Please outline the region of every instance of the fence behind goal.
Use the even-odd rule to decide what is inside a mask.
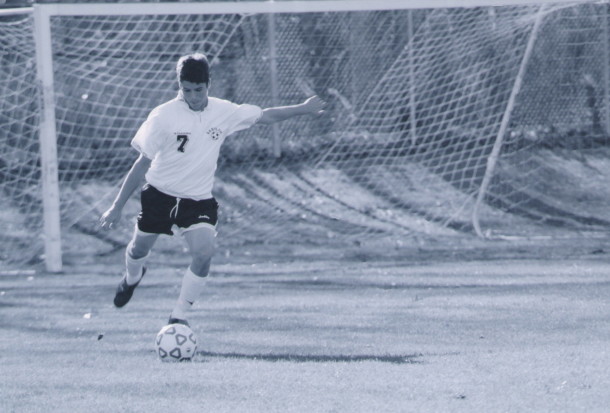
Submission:
[[[215,193],[221,204],[219,245],[237,247],[250,243],[291,241],[336,245],[373,236],[405,241],[507,235],[519,236],[582,237],[604,232],[610,219],[608,208],[610,102],[608,8],[607,4],[552,2],[495,6],[493,0],[479,7],[434,8],[434,2],[412,2],[412,9],[391,0],[364,7],[364,2],[348,1],[68,5],[36,5],[36,19],[30,9],[0,14],[0,179],[0,266],[40,262],[52,237],[65,254],[103,254],[126,245],[138,205],[135,199],[124,213],[126,222],[117,232],[101,232],[96,225],[99,216],[113,200],[121,180],[138,154],[128,145],[137,128],[152,108],[177,94],[174,67],[178,56],[195,51],[206,53],[212,62],[211,95],[239,102],[266,106],[297,103],[315,92],[329,102],[325,116],[294,119],[274,126],[258,126],[229,138],[221,153]],[[53,205],[53,185],[57,187],[57,232],[43,222],[54,219],[42,205]],[[52,70],[45,63],[40,41],[49,41]]]

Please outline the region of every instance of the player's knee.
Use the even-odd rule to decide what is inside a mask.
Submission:
[[[126,254],[133,259],[139,259],[144,257],[147,256],[150,250],[146,247],[140,246],[136,243],[132,242],[130,242],[127,247],[126,250]]]
[[[209,273],[211,262],[211,257],[197,257],[193,256],[193,259],[190,266],[192,272],[196,275],[200,277],[206,277]]]
[[[201,250],[203,251],[198,251],[193,253],[192,255],[192,259],[193,263],[197,265],[199,267],[207,265],[210,263],[213,255],[213,252],[209,250]]]

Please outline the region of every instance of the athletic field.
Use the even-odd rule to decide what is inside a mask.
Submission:
[[[485,259],[482,252],[468,255],[420,250],[385,260],[371,253],[321,254],[272,254],[273,248],[262,248],[237,254],[218,254],[207,293],[195,307],[190,322],[199,339],[199,352],[194,363],[160,363],[154,351],[153,341],[158,330],[163,326],[177,296],[183,265],[159,255],[152,258],[147,275],[129,305],[118,311],[111,303],[122,266],[122,250],[97,262],[66,266],[65,274],[51,275],[29,271],[5,272],[0,278],[0,367],[0,412],[523,412],[607,412],[610,405],[610,266],[602,249],[577,252],[548,251],[543,259],[524,252],[522,259],[509,252]]]

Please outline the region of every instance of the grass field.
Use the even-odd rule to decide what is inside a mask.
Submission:
[[[67,267],[65,274],[15,273],[0,276],[0,411],[5,412],[506,412],[607,412],[610,405],[610,267],[601,253],[562,259],[427,260],[307,259],[280,257],[272,261],[248,256],[217,259],[206,296],[195,307],[189,322],[199,337],[199,353],[193,363],[160,363],[152,345],[157,331],[164,325],[178,292],[183,266],[169,266],[163,257],[153,258],[147,276],[127,307],[118,311],[111,304],[122,263],[120,251],[105,262]]]

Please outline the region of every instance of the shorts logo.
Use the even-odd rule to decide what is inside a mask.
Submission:
[[[210,128],[207,132],[208,136],[210,136],[212,140],[217,140],[221,137],[222,133],[222,130],[216,127],[212,127],[214,128]]]

